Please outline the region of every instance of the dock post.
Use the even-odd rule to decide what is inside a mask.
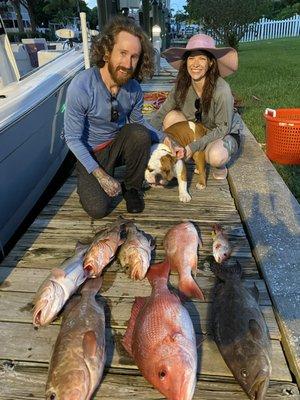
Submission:
[[[86,13],[82,12],[80,14],[81,27],[83,46],[84,55],[85,69],[91,68],[90,67],[89,53],[88,42],[88,38],[86,22]]]

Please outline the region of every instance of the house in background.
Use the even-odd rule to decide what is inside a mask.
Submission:
[[[9,0],[0,1],[0,14],[1,14],[4,25],[7,32],[18,32],[18,30],[17,17],[13,7]],[[21,13],[25,31],[29,31],[31,28],[29,15],[27,10],[22,4],[21,6]]]

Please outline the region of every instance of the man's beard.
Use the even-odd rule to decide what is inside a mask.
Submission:
[[[110,74],[113,81],[119,86],[123,85],[128,82],[131,78],[134,72],[132,68],[129,69],[121,67],[114,67],[110,60],[108,62],[108,70]],[[122,75],[118,74],[118,71],[122,70],[120,71],[125,71],[128,73],[125,75],[126,74]]]

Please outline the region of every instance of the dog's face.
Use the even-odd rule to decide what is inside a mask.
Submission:
[[[147,167],[145,171],[145,178],[148,183],[152,186],[164,186],[176,176],[175,169],[175,165],[177,161],[176,157],[172,155],[172,154],[168,146],[164,144],[160,143],[152,146],[151,149],[151,155]]]

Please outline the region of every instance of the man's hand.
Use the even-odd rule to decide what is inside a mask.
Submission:
[[[174,140],[167,136],[166,136],[163,142],[163,143],[169,147],[172,153],[172,155],[176,156],[177,159],[181,159],[184,158],[185,154],[185,149],[181,146],[177,144]]]
[[[103,169],[100,167],[93,171],[93,174],[98,181],[103,190],[105,191],[108,196],[113,197],[117,196],[121,191],[121,186],[119,182],[115,179],[106,173]]]

